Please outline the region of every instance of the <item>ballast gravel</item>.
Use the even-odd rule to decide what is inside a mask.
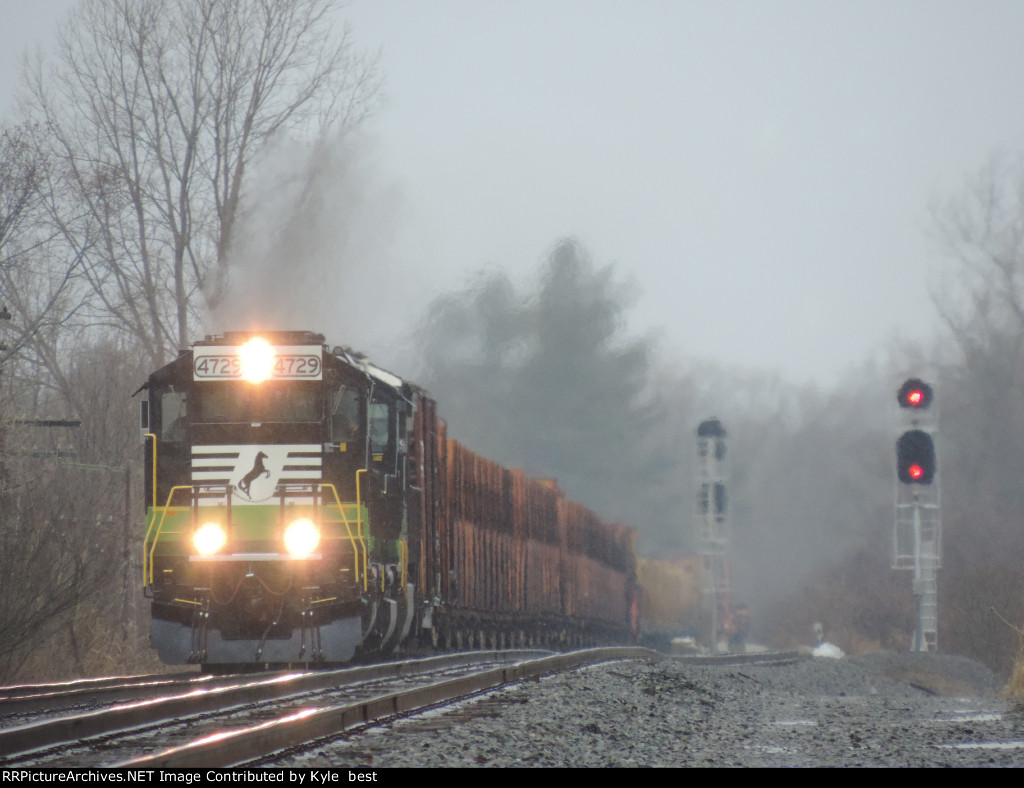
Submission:
[[[857,767],[1024,766],[1024,708],[1000,697],[1001,687],[989,670],[970,660],[946,655],[882,653],[856,657],[808,657],[786,665],[701,666],[671,659],[612,662],[523,683],[440,710],[325,743],[274,765],[297,767]]]

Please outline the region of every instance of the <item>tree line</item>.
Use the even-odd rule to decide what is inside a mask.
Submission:
[[[957,193],[932,209],[937,283],[932,297],[943,328],[925,346],[892,344],[885,359],[854,366],[830,389],[795,386],[770,373],[724,369],[710,361],[663,358],[656,339],[628,333],[629,286],[611,266],[597,266],[577,239],[556,241],[531,283],[517,288],[504,272],[489,270],[434,303],[418,332],[427,382],[446,406],[451,434],[503,462],[556,477],[569,495],[637,528],[641,553],[686,556],[693,548],[695,426],[705,418],[717,416],[726,426],[731,471],[728,486],[733,594],[757,609],[755,635],[779,647],[813,644],[812,625],[822,621],[830,638],[848,651],[909,649],[915,621],[910,573],[892,570],[896,438],[900,428],[895,394],[906,376],[923,374],[936,384],[944,550],[939,579],[939,642],[941,650],[971,656],[1007,675],[1018,655],[1019,635],[1007,622],[1024,623],[1024,482],[1024,159],[995,158]]]

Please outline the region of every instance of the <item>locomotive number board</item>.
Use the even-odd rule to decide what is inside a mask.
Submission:
[[[273,358],[262,362],[269,364],[269,380],[323,380],[322,348],[318,346],[272,346]],[[245,366],[248,362],[241,345],[193,347],[194,380],[198,381],[243,379],[247,378]]]

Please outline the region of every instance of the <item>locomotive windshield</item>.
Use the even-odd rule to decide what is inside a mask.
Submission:
[[[332,396],[332,403],[330,417],[330,434],[332,440],[343,442],[356,440],[359,432],[360,414],[360,396],[358,390],[341,386]]]
[[[196,421],[200,423],[277,423],[318,422],[320,418],[319,414],[317,386],[290,381],[278,383],[269,382],[259,385],[235,382],[213,382],[204,384],[200,387]]]

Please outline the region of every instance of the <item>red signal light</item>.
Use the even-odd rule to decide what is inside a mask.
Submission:
[[[896,445],[897,455],[897,471],[899,481],[905,484],[930,485],[935,478],[937,470],[935,446],[931,435],[923,430],[915,429],[903,433],[898,440]]]
[[[933,398],[933,392],[931,386],[919,379],[909,379],[903,383],[898,392],[898,402],[901,408],[908,408],[914,410],[924,410],[930,405]]]

